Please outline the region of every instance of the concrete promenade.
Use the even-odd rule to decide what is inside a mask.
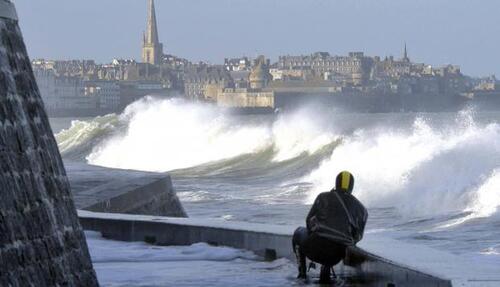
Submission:
[[[291,237],[295,227],[278,225],[259,224],[211,219],[176,218],[123,214],[110,214],[85,211],[79,211],[79,218],[84,229],[101,232],[104,237],[111,239],[125,241],[144,241],[152,244],[165,245],[188,245],[199,242],[204,242],[215,245],[227,246],[252,251],[268,260],[284,257],[295,261],[291,246]],[[351,247],[342,265],[336,267],[336,272],[350,278],[354,286],[425,286],[446,287],[451,286],[451,281],[399,264],[356,247]]]

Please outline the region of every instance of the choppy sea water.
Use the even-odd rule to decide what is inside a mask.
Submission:
[[[282,112],[274,115],[232,115],[221,112],[210,106],[184,102],[180,100],[159,100],[147,98],[129,106],[123,114],[81,120],[51,119],[63,157],[108,167],[170,172],[179,195],[190,217],[211,217],[254,222],[302,225],[310,204],[318,193],[330,189],[338,172],[347,169],[355,175],[355,195],[368,207],[370,216],[366,232],[376,233],[405,242],[425,245],[469,258],[475,258],[482,264],[500,264],[500,113],[487,113],[470,110],[457,113],[419,114],[344,114],[330,108],[311,105],[298,110]]]

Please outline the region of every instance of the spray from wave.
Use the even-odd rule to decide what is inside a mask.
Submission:
[[[90,121],[72,120],[70,128],[64,129],[56,135],[56,140],[61,154],[67,158],[78,159],[85,157],[94,146],[98,142],[110,136],[120,129],[121,125],[118,116],[114,114],[110,114],[102,117],[97,117]]]
[[[77,121],[73,123],[71,128],[58,134],[57,137],[61,151],[65,157],[81,156],[83,150],[87,150],[86,159],[89,163],[106,167],[152,171],[166,171],[191,167],[236,157],[242,155],[259,153],[270,149],[274,155],[271,161],[280,162],[289,160],[304,154],[312,154],[334,141],[337,137],[328,126],[324,118],[311,116],[310,111],[304,110],[289,114],[280,115],[270,121],[249,121],[245,118],[225,114],[211,106],[187,102],[180,99],[159,100],[149,96],[132,104],[119,116],[111,115],[88,122]]]
[[[455,212],[462,213],[467,217],[462,222],[472,218],[489,216],[496,212],[500,204],[500,176],[497,170],[500,166],[500,126],[493,124],[480,127],[475,124],[469,112],[464,112],[456,120],[454,125],[439,129],[433,128],[423,118],[417,118],[410,130],[403,131],[390,128],[370,130],[359,130],[353,135],[344,139],[343,144],[334,150],[330,157],[322,162],[319,167],[303,179],[314,183],[314,188],[308,200],[312,201],[319,192],[330,189],[334,184],[334,175],[343,170],[350,170],[356,176],[356,195],[370,206],[394,206],[403,214],[410,217],[443,215]]]
[[[285,161],[299,156],[304,153],[313,154],[340,137],[335,132],[335,127],[323,116],[313,115],[309,109],[305,109],[289,114],[281,115],[273,125],[272,129],[272,133],[275,155],[272,161]]]
[[[277,115],[254,117],[228,115],[211,106],[187,102],[180,99],[163,100],[147,97],[132,104],[120,115],[110,115],[87,122],[75,121],[70,129],[63,131],[56,136],[64,157],[84,157],[89,163],[107,167],[151,171],[167,171],[210,164],[229,176],[245,176],[246,172],[264,171],[258,175],[272,177],[278,187],[285,184],[300,193],[304,186],[311,189],[307,201],[311,202],[319,192],[329,190],[334,184],[334,176],[342,170],[350,170],[356,177],[356,195],[370,207],[385,206],[396,207],[403,215],[431,217],[444,214],[460,214],[458,221],[451,222],[458,224],[474,218],[487,217],[497,214],[500,207],[500,126],[496,123],[477,125],[471,112],[467,111],[457,116],[455,122],[439,126],[421,117],[415,118],[410,126],[384,122],[381,126],[360,125],[354,132],[345,129],[325,112],[309,108]],[[237,173],[233,173],[234,162],[245,155],[250,155],[252,166],[246,169],[239,164]],[[281,190],[270,196],[279,197]]]
[[[240,124],[230,125],[230,121],[222,114],[216,112],[213,108],[184,102],[179,100],[158,100],[148,97],[129,106],[121,117],[127,124],[126,131],[122,134],[110,138],[97,146],[87,158],[89,163],[109,167],[135,169],[151,171],[165,171],[199,165],[208,162],[234,157],[241,154],[257,152],[266,146],[269,139],[265,129],[261,126]]]
[[[481,184],[470,193],[468,204],[464,210],[467,215],[450,221],[442,225],[438,226],[438,228],[447,228],[457,226],[472,219],[481,218],[487,218],[496,214],[500,208],[500,169],[496,168],[489,176],[483,178],[485,182]]]

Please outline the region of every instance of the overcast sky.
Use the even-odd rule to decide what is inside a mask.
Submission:
[[[460,65],[464,73],[474,75],[500,74],[500,0],[255,0],[156,0],[160,38],[167,52],[194,61],[202,60],[222,64],[224,57],[251,56],[263,54],[275,59],[282,54],[307,54],[317,51],[325,51],[335,54],[345,54],[350,51],[363,51],[369,55],[401,55],[403,44],[407,42],[411,60],[437,65],[452,63]],[[100,62],[108,62],[115,58],[131,58],[140,59],[142,33],[146,24],[146,0],[13,0],[16,4],[24,37],[32,58],[69,59],[94,59]]]

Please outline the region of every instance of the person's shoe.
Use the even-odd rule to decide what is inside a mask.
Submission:
[[[306,280],[307,279],[307,275],[304,273],[300,273],[300,271],[297,277],[297,279],[302,279]]]
[[[331,267],[331,276],[335,279],[337,279],[337,276],[335,272],[334,267]]]

